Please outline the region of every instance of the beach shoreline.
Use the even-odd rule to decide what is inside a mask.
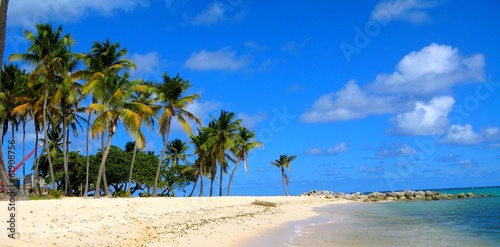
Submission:
[[[229,197],[157,198],[104,198],[100,199],[84,198],[67,198],[56,200],[22,201],[17,202],[16,239],[9,238],[7,230],[2,230],[0,238],[2,245],[9,246],[62,246],[211,246],[240,246],[263,236],[268,232],[284,228],[292,222],[308,219],[319,215],[312,208],[328,205],[349,202],[343,199],[327,199],[323,197],[275,196],[233,196]],[[7,202],[1,201],[0,220],[6,222],[9,216]],[[251,204],[257,200],[277,203],[276,207],[269,207]]]

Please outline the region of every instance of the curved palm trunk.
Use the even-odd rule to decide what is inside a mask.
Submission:
[[[286,188],[286,177],[285,172],[283,167],[282,169],[282,182],[283,186],[286,196],[289,196],[288,192]]]
[[[90,160],[89,151],[89,146],[90,128],[90,122],[91,114],[90,110],[88,116],[87,120],[87,124],[86,141],[86,181],[84,195],[82,196],[86,197],[88,196],[89,182],[89,164]]]
[[[127,192],[131,195],[132,178],[134,165],[136,156],[137,148],[137,147],[134,143],[134,150],[132,159],[130,168],[129,179],[127,188]]]
[[[98,174],[95,186],[95,189],[94,198],[100,198],[100,185],[103,174],[105,178],[105,164],[108,153],[113,135],[111,132],[108,136],[107,144],[105,150],[103,150],[102,160],[100,165]],[[109,189],[105,184],[105,195],[110,196]]]
[[[228,184],[227,196],[230,196],[230,190],[233,178],[234,175],[236,170],[238,167],[239,163],[235,163],[235,165],[232,172],[231,173],[230,178]]]
[[[197,185],[199,179],[198,175],[197,178],[191,192],[188,196],[188,197],[192,197],[193,194]]]
[[[109,191],[109,187],[107,183],[106,174],[106,170],[104,166],[103,175],[103,184],[106,189],[105,190],[105,196],[110,196]],[[103,130],[101,142],[102,148],[101,147],[102,153],[102,160],[104,156],[104,151],[106,148],[104,138],[105,138],[105,134]]]
[[[165,157],[165,155],[168,150],[168,143],[170,131],[171,117],[169,117],[167,121],[167,127],[168,125],[165,135],[165,139],[163,140],[164,146],[158,164],[155,176],[155,180],[153,186],[153,191],[151,196],[154,197],[155,197],[158,195],[157,190],[157,186],[160,173],[162,164]]]

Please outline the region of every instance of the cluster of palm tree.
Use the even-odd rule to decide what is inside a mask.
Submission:
[[[246,171],[248,171],[247,164],[248,153],[255,148],[262,147],[262,143],[255,140],[255,133],[249,130],[241,125],[241,119],[235,119],[234,113],[221,110],[220,114],[218,118],[212,117],[207,127],[198,128],[198,134],[191,136],[191,142],[194,146],[194,152],[196,156],[195,166],[199,168],[200,190],[200,196],[203,196],[204,188],[203,176],[207,176],[210,180],[210,197],[213,193],[214,181],[219,171],[219,196],[223,196],[223,176],[229,171],[229,161],[235,164],[230,177],[227,190],[227,195],[230,195],[230,190],[234,175],[239,163],[243,161]]]
[[[146,139],[142,128],[152,131],[156,124],[163,141],[163,148],[160,154],[153,185],[152,196],[157,196],[163,175],[167,169],[175,167],[180,162],[188,162],[187,156],[182,155],[187,149],[182,147],[185,143],[169,142],[172,124],[175,120],[183,127],[194,147],[194,161],[190,172],[195,176],[195,187],[200,180],[200,196],[203,196],[204,185],[202,177],[207,177],[211,180],[210,193],[211,197],[214,181],[219,171],[220,186],[218,195],[222,195],[223,175],[228,173],[230,163],[235,164],[230,177],[227,194],[230,195],[230,186],[239,163],[243,162],[247,171],[247,154],[254,148],[263,146],[260,142],[256,141],[254,133],[241,125],[241,119],[235,119],[235,113],[222,111],[218,118],[213,117],[207,127],[202,127],[199,119],[187,110],[187,106],[200,98],[197,94],[186,94],[191,84],[180,76],[170,77],[167,73],[163,73],[161,82],[147,82],[143,80],[130,78],[129,71],[136,68],[134,62],[126,58],[127,50],[120,47],[120,43],[113,43],[108,40],[93,43],[89,53],[78,53],[71,51],[75,42],[69,34],[64,34],[60,25],[56,30],[50,24],[37,24],[36,32],[24,31],[29,45],[27,52],[9,55],[9,61],[21,62],[34,69],[28,73],[14,64],[5,65],[2,71],[0,87],[0,132],[2,136],[0,143],[0,151],[10,124],[12,133],[22,125],[23,132],[27,124],[33,123],[37,141],[44,140],[44,156],[49,167],[49,180],[53,189],[58,189],[54,177],[53,161],[58,154],[56,146],[62,149],[64,180],[63,191],[65,195],[76,194],[71,189],[68,163],[70,150],[71,137],[77,137],[86,124],[86,169],[87,173],[84,196],[88,196],[91,187],[95,191],[94,197],[101,197],[101,187],[107,196],[111,195],[106,179],[106,160],[113,139],[120,128],[124,129],[134,141],[134,154],[130,168],[129,184],[132,184],[132,176],[136,151],[145,148]],[[95,183],[89,182],[89,138],[101,140],[102,157]],[[0,153],[0,180],[8,181],[3,155]],[[34,175],[38,175],[39,154],[35,153]],[[197,133],[193,135],[190,125],[190,120],[198,125]],[[39,132],[44,138],[39,138]]]

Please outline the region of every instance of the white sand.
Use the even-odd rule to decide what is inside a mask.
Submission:
[[[16,229],[18,233],[15,240],[9,238],[7,228],[9,219],[8,202],[0,200],[0,246],[238,246],[269,231],[282,227],[287,223],[312,217],[317,215],[311,208],[325,205],[346,202],[340,199],[328,199],[316,197],[237,197],[174,198],[113,198],[91,199],[76,198],[56,200],[24,201],[16,202],[17,210]],[[267,207],[250,204],[256,200],[261,200],[278,203],[277,207]]]

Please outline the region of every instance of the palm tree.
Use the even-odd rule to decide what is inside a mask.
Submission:
[[[130,60],[124,58],[128,52],[125,48],[120,49],[120,43],[112,43],[107,39],[101,43],[96,41],[92,44],[91,51],[84,56],[83,60],[87,68],[86,70],[81,70],[74,73],[73,76],[77,78],[86,79],[88,83],[98,80],[104,80],[104,76],[107,74],[117,74],[122,71],[136,68],[135,64]],[[93,112],[87,108],[88,114],[87,122],[86,151],[86,182],[84,196],[87,197],[89,185],[88,179],[90,158],[89,152],[90,120]],[[92,102],[97,104],[97,99],[93,97]],[[103,132],[102,137],[104,142],[104,134]]]
[[[198,174],[200,182],[200,191],[199,196],[202,197],[203,195],[204,187],[203,176],[205,173],[204,164],[208,162],[209,142],[210,136],[210,132],[208,128],[202,128],[198,130],[198,134],[190,136],[191,142],[194,146],[194,153],[197,157],[195,161],[194,166],[198,168]]]
[[[24,112],[23,114],[19,114],[16,109],[23,104],[27,97],[32,95],[25,95],[25,93],[30,90],[27,87],[27,81],[28,75],[25,70],[21,70],[17,65],[10,64],[5,66],[4,70],[2,70],[2,90],[8,93],[7,97],[11,99],[9,105],[10,112],[7,119],[13,124],[12,134],[14,130],[14,125],[17,125],[17,128],[22,122],[23,130],[22,153],[22,157],[26,156],[25,155],[25,125],[28,120],[29,112]],[[23,179],[25,176],[25,165],[23,165]],[[23,186],[23,194],[27,195],[26,194],[25,186]]]
[[[158,89],[158,99],[163,105],[163,109],[164,109],[159,121],[159,131],[162,136],[162,139],[164,147],[161,153],[156,172],[155,177],[152,196],[154,197],[158,195],[157,188],[161,167],[164,162],[165,156],[169,146],[168,143],[172,121],[172,119],[176,119],[181,124],[188,136],[191,135],[191,129],[187,121],[188,120],[194,120],[197,124],[201,124],[200,120],[194,115],[186,109],[188,104],[192,104],[195,100],[200,98],[199,95],[195,94],[184,96],[186,90],[192,86],[188,81],[183,79],[177,73],[176,77],[172,78],[166,73],[162,74],[163,82],[154,86]]]
[[[65,177],[64,192],[65,196],[71,194],[71,191],[68,191],[70,183],[69,178],[68,157],[69,147],[68,149],[69,129],[70,125],[74,123],[77,119],[75,116],[80,102],[80,97],[81,93],[80,86],[75,80],[75,79],[70,73],[74,71],[82,56],[73,53],[68,56],[68,60],[64,61],[66,62],[63,74],[58,77],[58,86],[52,95],[50,100],[52,105],[58,106],[59,110],[59,123],[62,124],[63,134],[62,132],[64,146],[63,147],[63,166]],[[73,123],[69,122],[72,118]],[[77,128],[73,128],[74,131]]]
[[[9,178],[7,169],[5,165],[3,154],[3,144],[4,138],[8,130],[9,122],[12,123],[12,131],[14,131],[15,126],[16,122],[16,118],[12,111],[15,106],[14,100],[16,95],[16,80],[18,80],[19,74],[19,70],[17,66],[13,65],[8,65],[10,66],[5,66],[1,73],[0,90],[0,157],[0,161],[1,179],[3,183],[3,187],[5,188],[11,185],[11,182]],[[5,193],[8,191],[4,189]]]
[[[212,115],[212,121],[209,127],[213,128],[213,135],[212,133],[213,143],[212,150],[214,159],[219,167],[220,171],[219,183],[220,181],[219,192],[219,196],[223,196],[222,195],[223,173],[227,172],[228,165],[227,160],[229,159],[233,162],[237,162],[225,152],[228,150],[230,150],[238,136],[238,131],[241,125],[241,119],[234,120],[235,116],[234,112],[229,112],[221,110],[220,116],[216,120]]]
[[[166,156],[167,167],[171,167],[180,165],[181,162],[186,163],[188,163],[188,154],[186,153],[189,148],[189,147],[186,143],[179,139],[175,139],[169,142],[169,147]]]
[[[297,158],[297,156],[295,155],[288,156],[287,154],[282,154],[284,155],[280,155],[279,159],[276,160],[271,162],[271,164],[279,168],[281,168],[282,178],[282,182],[283,186],[286,196],[289,196],[288,192],[286,188],[286,184],[287,186],[289,182],[288,176],[287,176],[284,168],[286,167],[289,171],[290,169],[290,164],[293,160]]]
[[[148,130],[152,130],[154,124],[154,120],[158,117],[156,115],[160,108],[156,103],[156,88],[149,83],[145,83],[148,87],[146,91],[142,92],[135,92],[132,96],[133,100],[144,104],[148,106],[153,110],[155,114],[150,116],[142,116],[141,120],[145,123]],[[129,182],[127,187],[127,191],[130,195],[131,190],[133,170],[137,151],[138,149],[134,141],[133,146],[133,155],[130,168],[129,177]]]
[[[248,176],[248,168],[247,161],[248,153],[252,150],[258,147],[262,147],[263,146],[261,142],[255,141],[255,132],[251,131],[244,127],[240,126],[237,137],[236,142],[232,149],[233,152],[237,159],[237,161],[231,173],[228,185],[228,190],[227,195],[230,196],[230,188],[232,183],[233,177],[240,161],[243,161],[245,170]]]
[[[142,103],[136,102],[131,100],[133,93],[137,91],[146,91],[148,86],[141,84],[140,80],[128,81],[129,76],[126,72],[123,76],[112,74],[106,74],[103,80],[94,80],[84,86],[83,89],[84,93],[89,93],[92,91],[93,95],[98,101],[104,103],[92,103],[89,107],[97,116],[92,125],[91,132],[93,139],[101,135],[105,130],[108,134],[107,141],[103,150],[102,158],[95,186],[95,191],[94,198],[100,198],[100,185],[105,169],[105,163],[111,144],[112,139],[121,120],[125,129],[136,143],[139,148],[143,148],[145,142],[145,138],[141,130],[141,117],[154,115],[154,111],[148,106]],[[109,187],[105,186],[106,195],[110,196]]]
[[[74,55],[71,51],[71,46],[76,42],[67,34],[62,36],[62,25],[55,31],[50,24],[36,24],[37,33],[35,34],[25,30],[25,35],[30,44],[28,49],[28,53],[17,53],[10,56],[8,60],[23,61],[30,65],[34,65],[35,67],[30,76],[28,81],[31,85],[35,79],[40,78],[44,80],[43,114],[44,130],[44,136],[47,137],[49,125],[48,120],[48,108],[49,92],[53,90],[56,86],[57,80],[67,74],[68,63]],[[57,188],[55,183],[51,157],[47,155],[48,160],[53,189]],[[48,149],[48,138],[45,138],[45,148]]]

